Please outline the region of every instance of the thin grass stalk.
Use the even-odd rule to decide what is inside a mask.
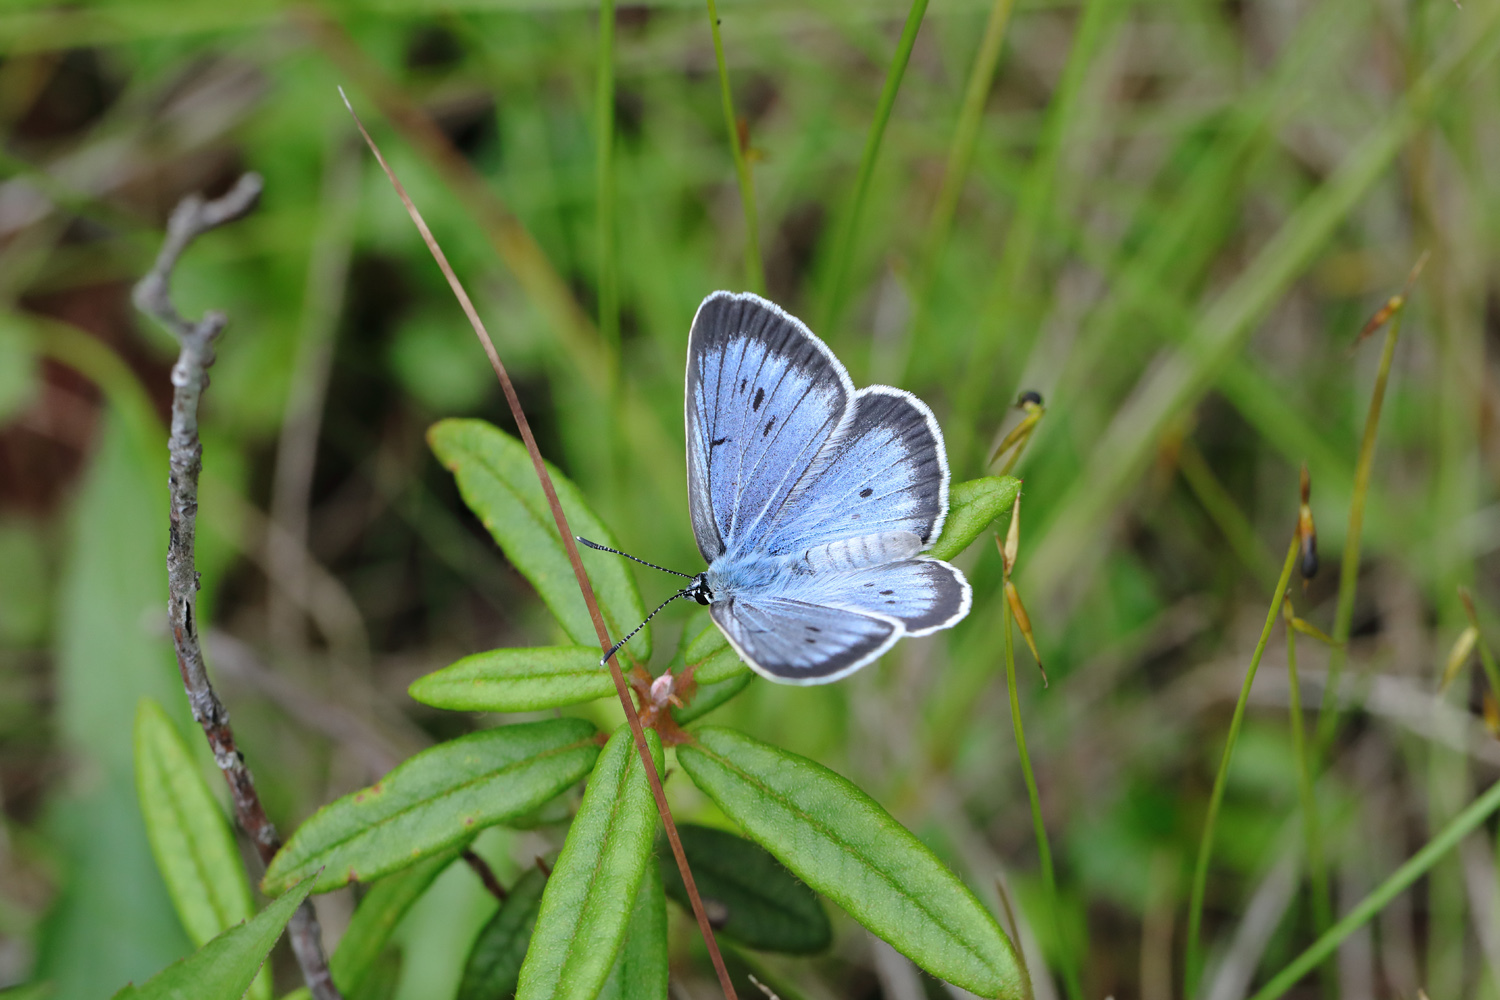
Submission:
[[[1404,311],[1403,307],[1396,310],[1388,326],[1362,437],[1350,505],[1347,531],[1342,555],[1338,593],[1332,637],[1335,644],[1331,651],[1326,683],[1322,698],[1313,766],[1329,749],[1336,734],[1339,718],[1339,685],[1347,657],[1347,643],[1350,636],[1361,556],[1361,543],[1365,506],[1371,480],[1378,427]]]
[[[908,333],[895,366],[893,382],[901,384],[911,346],[924,331],[934,283],[950,236],[959,198],[972,161],[987,98],[992,85],[1015,0],[994,0],[968,81],[946,161],[945,169],[926,236],[922,265],[915,285],[913,314]]]
[[[1496,782],[1443,828],[1424,846],[1300,955],[1253,995],[1249,1000],[1276,1000],[1333,953],[1348,936],[1369,921],[1396,897],[1424,875],[1465,837],[1478,828],[1500,807],[1500,782]]]
[[[620,345],[617,254],[615,220],[615,185],[613,161],[614,139],[614,107],[615,99],[614,68],[615,0],[600,0],[596,92],[596,184],[598,239],[598,328],[604,347],[609,384],[612,390],[618,382]]]
[[[1263,629],[1252,656],[1233,714],[1226,742],[1211,794],[1194,872],[1190,895],[1184,997],[1195,997],[1202,969],[1200,935],[1207,874],[1212,853],[1216,822],[1223,798],[1228,770],[1239,734],[1254,679],[1275,622],[1280,612],[1281,603],[1299,554],[1299,540],[1294,534],[1283,565]]]
[[[581,562],[577,543],[515,389],[481,318],[430,229],[341,90],[341,94],[361,134],[393,186],[473,328],[495,372],[543,490],[595,630],[602,652],[609,653],[613,646],[589,578]],[[608,655],[606,662],[635,743],[680,874],[726,1000],[738,999],[720,952],[685,855],[644,730],[616,656]]]
[[[928,0],[913,0],[886,77],[862,155],[852,199],[833,252],[820,326],[826,337],[831,335],[843,306],[844,290],[865,201],[885,129],[887,125],[928,4]]]
[[[1332,925],[1332,907],[1313,778],[1312,763],[1309,756],[1301,697],[1297,657],[1297,631],[1293,624],[1293,613],[1288,595],[1282,602],[1286,629],[1289,685],[1289,711],[1294,753],[1297,765],[1300,803],[1303,815],[1303,830],[1306,843],[1308,874],[1310,883],[1313,919],[1316,932],[1321,935]],[[1330,962],[1323,967],[1324,996],[1336,997],[1338,985],[1336,965]]]
[[[1054,936],[1062,955],[1061,963],[1065,987],[1070,1000],[1082,1000],[1083,995],[1075,964],[1071,959],[1070,950],[1063,936],[1055,874],[1049,843],[1041,810],[1039,794],[1025,739],[1019,705],[1009,601],[1002,601],[1002,626],[1004,638],[1006,681],[1010,704],[1012,725],[1030,806],[1037,848]],[[1019,952],[1020,945],[1018,940],[1016,946]]]
[[[707,8],[720,84],[722,105],[729,142],[733,157],[740,190],[746,232],[745,261],[746,280],[751,291],[764,295],[765,283],[758,234],[758,219],[753,175],[750,168],[748,152],[742,139],[734,108],[715,0],[707,0]]]

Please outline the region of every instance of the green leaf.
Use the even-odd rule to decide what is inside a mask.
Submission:
[[[923,845],[869,796],[846,779],[812,761],[728,729],[707,727],[694,732],[695,741],[677,747],[677,761],[694,781],[731,818],[807,884],[845,909],[851,916],[935,976],[980,995],[1008,999],[1025,997],[1024,979],[1010,942],[972,892]]]
[[[450,419],[435,424],[428,431],[428,442],[443,464],[453,472],[465,502],[481,520],[517,570],[530,581],[575,645],[589,646],[598,640],[558,530],[525,445],[482,420]],[[611,635],[623,635],[643,620],[646,614],[625,560],[612,554],[585,549],[580,553]],[[613,536],[587,506],[579,490],[549,464],[548,468],[572,533],[617,548]],[[649,659],[651,646],[649,626],[630,642],[629,653],[643,661]]]
[[[330,970],[337,986],[346,996],[357,993],[373,969],[393,931],[409,908],[458,855],[462,848],[455,848],[433,856],[377,881],[361,899],[330,961]]]
[[[280,937],[292,914],[313,888],[309,877],[275,900],[257,916],[215,937],[193,954],[169,966],[141,986],[128,985],[115,994],[114,1000],[240,1000],[246,993],[272,947]]]
[[[715,928],[753,949],[806,955],[827,949],[831,941],[831,926],[815,894],[759,845],[724,830],[680,823],[677,830],[701,897]],[[665,894],[687,909],[691,906],[680,873],[673,866],[664,872]]]
[[[137,792],[152,851],[175,908],[192,942],[200,947],[231,926],[249,918],[254,913],[249,882],[228,821],[197,768],[186,744],[161,707],[149,697],[138,702],[134,731],[135,763]],[[258,976],[251,991],[252,1000],[269,1000],[272,991],[268,976]]]
[[[536,920],[547,878],[539,868],[531,868],[519,877],[499,909],[480,931],[469,954],[457,994],[457,1000],[491,1000],[514,995],[522,966]]]
[[[685,725],[701,717],[731,699],[756,679],[756,675],[747,670],[730,675],[728,678],[706,685],[699,685],[692,698],[684,709],[672,708],[672,716],[679,725]]]
[[[590,777],[584,797],[544,893],[531,946],[521,971],[517,1000],[593,1000],[605,982],[624,937],[632,905],[650,856],[657,823],[656,809],[637,747],[628,728],[621,726],[611,737]],[[645,731],[659,772],[662,768],[660,744],[654,731]]]
[[[36,391],[39,381],[37,374],[38,365],[26,327],[9,309],[0,309],[0,424],[7,422],[27,404]]]
[[[595,726],[582,719],[556,719],[501,727],[465,736],[417,754],[372,786],[328,804],[307,820],[275,857],[262,882],[267,892],[274,892],[320,870],[314,889],[327,892],[355,880],[372,880],[452,847],[488,826],[530,812],[587,774],[599,753]]]
[[[637,892],[625,939],[603,988],[598,995],[598,1000],[660,1000],[668,995],[669,983],[667,924],[663,887],[655,856],[647,858],[647,868]]]
[[[685,655],[686,666],[693,668],[695,681],[701,685],[711,685],[750,671],[715,624],[710,624],[697,635],[689,645]]]
[[[434,707],[454,710],[512,712],[530,711],[589,701],[615,694],[611,673],[601,665],[598,647],[569,646],[533,648],[500,649],[474,654],[413,682],[408,691],[413,699]]]
[[[926,554],[935,558],[947,560],[956,557],[996,519],[1011,510],[1021,486],[1021,480],[1010,476],[989,476],[955,484],[950,488],[949,509],[942,534]]]

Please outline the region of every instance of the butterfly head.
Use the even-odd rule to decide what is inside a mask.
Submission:
[[[681,591],[681,596],[689,597],[705,607],[713,601],[714,595],[707,582],[706,572],[693,576],[688,586]]]

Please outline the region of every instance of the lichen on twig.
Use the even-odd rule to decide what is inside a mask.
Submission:
[[[195,565],[196,523],[202,448],[198,430],[198,407],[214,359],[213,344],[228,322],[224,313],[212,310],[196,321],[187,320],[177,311],[170,294],[171,277],[181,255],[198,236],[247,214],[257,202],[264,184],[258,174],[248,173],[219,199],[207,200],[197,194],[186,197],[171,214],[165,241],[154,266],[137,284],[132,295],[136,307],[162,324],[179,341],[180,353],[171,375],[174,388],[169,439],[170,527],[167,560],[169,589],[168,612],[177,660],[194,719],[199,723],[231,791],[236,818],[253,842],[262,863],[268,863],[280,846],[279,838],[260,801],[252,775],[235,744],[228,713],[216,695],[205,668],[196,618],[196,594],[200,584]],[[304,900],[288,924],[288,936],[307,983],[316,1000],[341,1000],[322,948],[320,928],[311,905]]]

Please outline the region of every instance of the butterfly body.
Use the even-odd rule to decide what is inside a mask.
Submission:
[[[937,537],[946,514],[949,482],[941,432],[929,408],[910,393],[884,385],[855,390],[845,369],[822,341],[779,307],[754,295],[717,292],[705,299],[694,319],[688,350],[686,409],[690,504],[694,534],[708,566],[683,593],[710,607],[711,617],[750,667],[778,682],[806,684],[833,681],[874,660],[904,635],[925,635],[958,622],[970,608],[970,587],[958,569],[921,554]]]

